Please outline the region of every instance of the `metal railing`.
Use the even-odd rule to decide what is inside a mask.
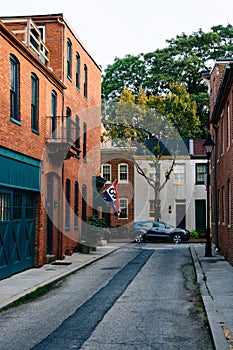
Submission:
[[[75,121],[70,117],[64,116],[48,116],[47,119],[47,129],[46,127],[47,132],[46,139],[47,137],[47,142],[61,143],[65,143],[74,144],[78,149],[79,147],[79,127]]]

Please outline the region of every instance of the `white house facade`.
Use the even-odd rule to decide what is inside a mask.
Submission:
[[[204,235],[206,226],[206,188],[205,183],[206,157],[202,150],[202,141],[193,140],[189,140],[187,146],[187,151],[175,157],[175,161],[168,180],[166,181],[167,174],[171,168],[174,160],[174,156],[168,155],[162,156],[159,162],[159,173],[157,179],[160,183],[161,189],[159,192],[160,206],[160,215],[159,219],[168,223],[174,226],[178,226],[190,230],[194,230],[198,231],[200,235]],[[153,188],[149,185],[144,177],[138,173],[135,168],[134,185],[134,221],[157,219],[154,210],[154,201],[155,197]],[[154,164],[151,157],[137,156],[136,158],[146,175],[156,179],[156,173]]]

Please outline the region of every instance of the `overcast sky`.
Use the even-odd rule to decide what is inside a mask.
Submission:
[[[68,22],[85,45],[89,52],[98,64],[102,65],[103,69],[109,64],[113,63],[115,57],[123,57],[127,54],[135,55],[141,53],[151,52],[166,45],[165,40],[174,38],[183,32],[189,34],[196,31],[201,28],[205,31],[209,31],[212,26],[221,24],[225,26],[229,23],[233,25],[233,0],[223,0],[216,2],[212,0],[109,0],[12,0],[10,1],[1,1],[0,10],[0,16],[30,15],[63,13]]]

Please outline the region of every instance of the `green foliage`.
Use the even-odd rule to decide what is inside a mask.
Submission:
[[[190,233],[190,238],[195,239],[200,238],[200,236],[198,232],[194,230],[193,229]]]
[[[88,224],[96,227],[100,227],[104,228],[106,225],[105,220],[103,217],[102,219],[97,217],[98,216],[93,215],[93,216],[88,217]]]
[[[205,33],[200,29],[190,35],[183,33],[167,41],[167,47],[163,49],[158,49],[153,52],[142,54],[136,56],[128,55],[121,59],[117,57],[112,65],[108,65],[103,75],[102,92],[103,99],[107,100],[112,99],[119,99],[122,91],[126,88],[130,89],[135,97],[139,99],[140,89],[144,90],[147,96],[153,95],[153,104],[159,106],[162,101],[155,98],[171,92],[170,87],[172,83],[177,83],[186,87],[186,90],[190,97],[191,101],[196,102],[196,114],[200,122],[199,131],[196,133],[201,137],[205,138],[208,132],[209,99],[206,87],[201,77],[201,71],[210,69],[212,64],[211,60],[222,57],[233,57],[233,26],[229,24],[226,27],[219,25],[212,27],[210,32]]]
[[[90,216],[88,219],[88,224],[83,233],[82,234],[82,240],[84,240],[88,246],[95,247],[97,244],[98,240],[102,239],[104,233],[105,221],[104,219],[99,219],[98,217],[94,216]]]

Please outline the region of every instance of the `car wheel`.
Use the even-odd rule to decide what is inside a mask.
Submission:
[[[136,235],[135,241],[138,243],[142,243],[143,241],[143,240],[142,236],[138,235],[137,237]]]
[[[180,234],[175,234],[173,237],[173,241],[176,245],[177,244],[181,243],[182,239]]]

